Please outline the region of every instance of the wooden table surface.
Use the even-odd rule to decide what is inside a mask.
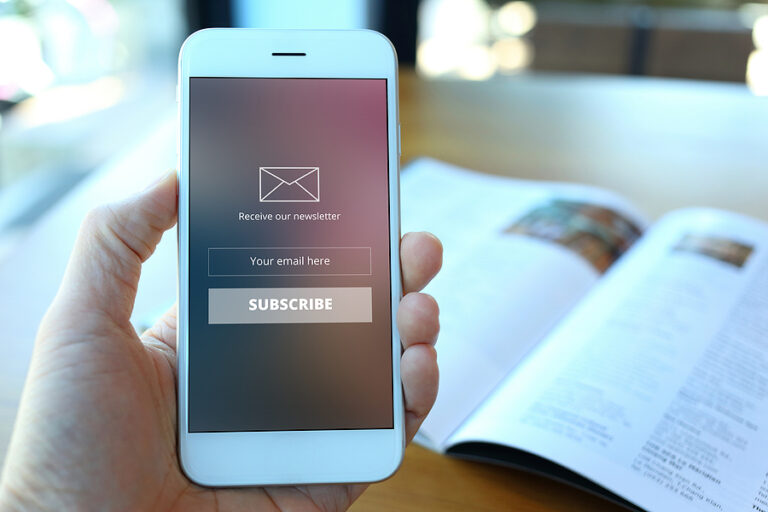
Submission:
[[[582,182],[603,186],[624,194],[653,218],[672,209],[687,206],[711,206],[742,212],[768,220],[768,98],[754,98],[742,85],[688,81],[596,76],[543,75],[497,79],[485,82],[424,81],[408,70],[401,72],[400,105],[402,132],[402,162],[424,154],[477,170],[523,178]],[[616,511],[625,509],[578,490],[537,475],[496,466],[451,459],[417,446],[410,446],[401,469],[392,479],[372,486],[352,508],[356,511],[466,511],[470,510],[561,511]]]
[[[401,72],[402,163],[423,154],[480,171],[523,178],[581,182],[606,187],[629,198],[652,217],[683,206],[712,206],[741,212],[768,219],[768,97],[753,97],[743,84],[597,75],[537,74],[512,78],[502,77],[484,82],[420,80],[413,72]]]
[[[350,510],[357,512],[372,511],[427,512],[509,511],[522,512],[563,511],[618,512],[627,510],[603,499],[547,478],[525,472],[492,465],[454,459],[430,451],[420,446],[411,445],[407,450],[403,465],[395,476],[384,482],[372,485]]]
[[[477,82],[425,81],[406,71],[401,74],[401,110],[403,162],[424,154],[478,170],[527,178],[579,181],[606,186],[631,198],[652,217],[684,205],[707,205],[733,209],[768,219],[768,122],[768,101],[750,96],[742,85],[596,76],[541,75]],[[0,342],[0,462],[4,453],[26,369],[37,324],[57,289],[80,220],[89,207],[140,189],[156,174],[174,163],[175,125],[173,111],[137,149],[97,172],[51,209],[0,267],[0,323],[5,330]],[[454,460],[411,445],[401,470],[391,480],[373,485],[353,507],[355,511],[432,510],[610,511],[619,508],[598,498],[538,476],[495,466]],[[175,232],[169,232],[143,270],[133,317],[147,320],[165,310],[175,297]]]

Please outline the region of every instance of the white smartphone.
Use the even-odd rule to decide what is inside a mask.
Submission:
[[[182,469],[193,482],[208,486],[238,486],[378,481],[393,474],[404,454],[404,412],[399,367],[401,348],[394,315],[401,296],[399,253],[399,135],[396,54],[389,40],[374,31],[210,29],[191,34],[181,49],[179,68],[179,273],[178,356],[179,451]]]

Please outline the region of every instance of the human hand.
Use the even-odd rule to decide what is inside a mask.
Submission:
[[[177,453],[176,368],[176,312],[175,307],[140,337],[129,323],[143,261],[149,258],[164,232],[176,223],[177,185],[175,174],[170,174],[144,192],[121,203],[97,208],[85,218],[59,291],[39,328],[32,360],[0,486],[0,510],[164,510],[345,510],[363,491],[367,485],[319,485],[230,489],[205,489],[190,482],[180,470]],[[409,442],[433,404],[437,393],[438,373],[434,345],[438,332],[438,305],[430,296],[418,293],[441,267],[442,248],[436,237],[421,233],[406,234],[401,241],[401,264],[405,294],[396,317],[403,345],[401,370],[406,412],[406,434]]]

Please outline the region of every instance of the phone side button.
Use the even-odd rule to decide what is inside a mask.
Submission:
[[[401,155],[401,146],[402,148],[401,139],[401,126],[399,122],[398,125],[398,157],[402,156]]]

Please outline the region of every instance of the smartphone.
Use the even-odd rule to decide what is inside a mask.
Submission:
[[[395,49],[382,34],[365,30],[308,30],[208,29],[191,34],[181,49],[179,63],[179,275],[178,364],[179,449],[181,466],[190,480],[205,486],[273,485],[378,481],[389,476],[398,468],[404,453],[404,411],[399,369],[401,349],[394,316],[401,296],[399,257],[399,140],[397,68]]]

